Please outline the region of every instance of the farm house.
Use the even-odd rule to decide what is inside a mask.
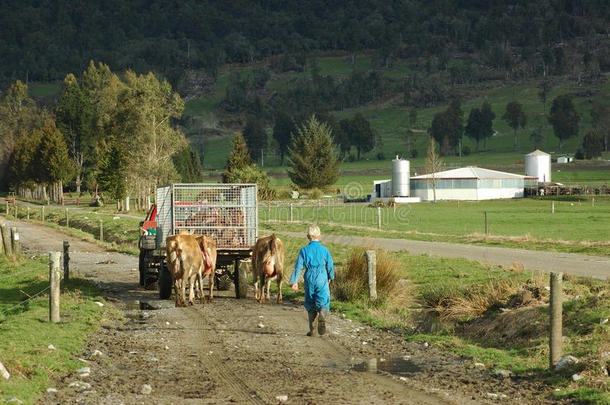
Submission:
[[[524,197],[524,188],[537,183],[537,178],[525,176],[477,167],[466,167],[413,177],[410,180],[411,196],[430,201],[434,199],[433,188],[433,183],[436,183],[436,200],[481,200],[505,198],[519,198]]]

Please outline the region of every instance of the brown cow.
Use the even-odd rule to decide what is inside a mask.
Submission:
[[[270,236],[264,237],[258,239],[254,247],[252,262],[252,266],[256,299],[261,303],[270,300],[270,284],[273,279],[277,279],[278,291],[277,303],[282,304],[282,295],[281,286],[283,279],[284,253],[284,249],[282,241],[274,234]],[[260,290],[258,283],[260,278]],[[266,297],[265,294],[265,286],[266,288]]]
[[[174,283],[175,297],[176,307],[186,306],[185,290],[187,281],[189,284],[189,304],[194,305],[194,289],[196,280],[202,278],[202,272],[204,268],[204,260],[199,242],[193,235],[180,234],[167,237],[166,244],[168,267],[172,275]],[[206,304],[201,283],[199,283],[198,287],[202,301],[202,305]]]
[[[199,285],[198,290],[203,291],[202,283],[204,277],[209,276],[209,302],[213,302],[213,291],[217,257],[217,248],[215,240],[213,238],[203,235],[196,235],[196,238],[203,256],[204,265],[202,270],[201,277],[196,278]]]

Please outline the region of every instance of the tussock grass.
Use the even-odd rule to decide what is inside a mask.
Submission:
[[[474,319],[482,316],[487,312],[497,310],[501,308],[515,308],[530,305],[540,299],[544,291],[541,275],[527,280],[525,283],[519,278],[493,279],[481,284],[463,285],[458,287],[446,284],[430,285],[420,291],[421,305],[426,309],[435,313],[438,318],[445,321],[462,321],[468,319]],[[513,271],[518,272],[523,270],[521,263],[513,263]]]
[[[368,293],[368,286],[367,263],[364,255],[365,249],[361,248],[353,248],[349,256],[346,266],[337,271],[334,287],[334,294],[337,299],[349,302],[353,302],[367,297]],[[401,263],[387,251],[383,250],[376,250],[376,274],[378,302],[385,302],[390,297],[394,296],[400,290],[402,285],[399,281],[401,277],[400,272]]]

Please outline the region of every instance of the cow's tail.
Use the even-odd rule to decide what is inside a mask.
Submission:
[[[168,254],[169,256],[168,258],[170,263],[175,263],[178,258],[181,252],[177,245],[175,241],[170,241],[172,249],[167,249],[169,250]]]
[[[269,244],[269,250],[270,250],[269,254],[270,256],[274,256],[275,255],[277,251],[278,239],[276,235],[272,233],[271,238]]]

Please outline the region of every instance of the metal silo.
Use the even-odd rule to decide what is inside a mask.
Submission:
[[[396,155],[396,159],[392,160],[392,197],[409,197],[410,165],[408,160],[399,159]]]
[[[539,150],[537,150],[531,153],[530,153],[525,156],[525,168],[526,176],[533,177],[537,177],[539,182],[551,182],[551,155]]]

